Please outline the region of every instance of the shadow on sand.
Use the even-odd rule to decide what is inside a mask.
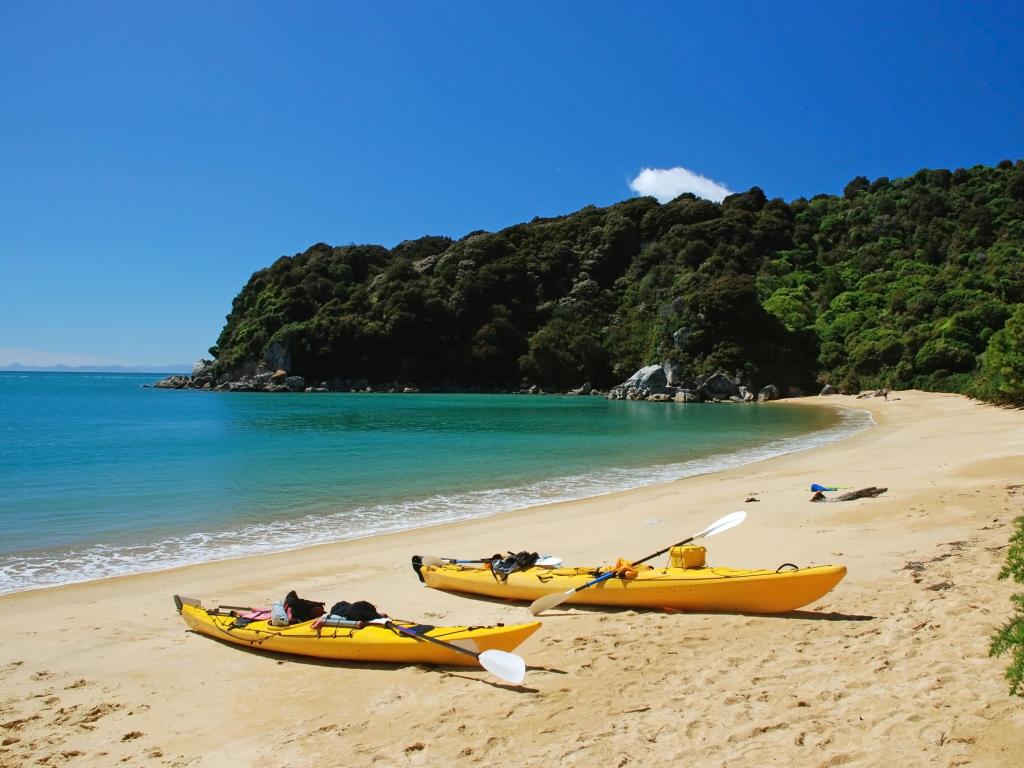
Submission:
[[[474,669],[478,671],[488,672],[481,667],[416,663],[359,662],[343,660],[325,659],[265,650],[255,647],[248,647],[223,639],[204,634],[188,628],[188,634],[203,638],[263,660],[268,663],[281,664],[287,662],[316,667],[359,670],[365,669],[394,672],[411,666],[427,671],[434,671],[445,676],[457,677],[506,690],[523,693],[539,693],[538,689],[498,682],[488,678],[474,677],[459,673]],[[541,667],[526,667],[530,669],[546,672],[560,673],[560,670]]]

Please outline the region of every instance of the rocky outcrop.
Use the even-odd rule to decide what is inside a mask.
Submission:
[[[870,390],[864,391],[858,394],[856,398],[861,399],[875,397],[883,397],[888,399],[888,389],[877,389],[875,390]]]
[[[610,389],[605,397],[615,400],[647,400],[655,402],[695,403],[706,402],[761,402],[780,398],[780,393],[774,385],[767,385],[755,394],[755,389],[740,384],[738,380],[720,372],[687,380],[682,376],[679,366],[667,362],[661,365],[647,366],[638,370],[624,382]]]
[[[664,368],[660,365],[651,365],[640,369],[631,376],[625,383],[627,385],[633,384],[635,388],[644,388],[651,389],[664,387],[668,387],[668,379]]]
[[[164,389],[215,389],[219,391],[240,392],[301,392],[307,390],[305,379],[300,376],[289,376],[284,368],[270,368],[263,363],[257,366],[247,365],[233,372],[218,373],[215,365],[212,361],[203,359],[196,362],[193,366],[191,376],[173,375],[157,382],[152,386]],[[314,391],[329,391],[325,382]]]
[[[291,359],[287,344],[281,341],[274,341],[268,345],[264,351],[264,362],[269,369],[274,371],[279,370],[288,370],[291,366]]]
[[[840,393],[838,388],[830,384],[824,386],[822,390],[820,391],[819,396],[835,395]]]
[[[697,386],[705,400],[728,400],[733,397],[740,398],[741,394],[738,384],[730,377],[723,373],[715,373],[708,377]]]
[[[157,382],[153,386],[156,388],[177,389],[188,388],[190,381],[190,377],[181,375],[173,375]]]
[[[192,366],[191,381],[191,387],[205,388],[214,387],[216,383],[215,376],[215,368],[212,360],[205,359],[200,359]]]

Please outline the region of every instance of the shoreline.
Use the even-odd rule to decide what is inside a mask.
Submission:
[[[817,396],[755,404],[761,408],[774,408],[800,400],[802,405],[823,409],[840,414],[836,425],[791,437],[776,438],[755,446],[662,464],[652,464],[639,468],[611,467],[586,473],[533,481],[516,486],[465,492],[441,499],[427,498],[415,503],[444,502],[456,510],[450,519],[435,519],[429,515],[422,521],[397,522],[389,529],[383,526],[343,537],[324,540],[323,528],[334,517],[343,518],[346,513],[322,512],[305,514],[287,521],[275,520],[260,521],[232,531],[198,530],[159,540],[130,544],[128,550],[159,550],[162,544],[171,543],[177,546],[193,537],[203,540],[205,548],[212,541],[218,541],[211,550],[197,553],[196,559],[175,562],[173,557],[150,568],[72,578],[57,583],[34,583],[10,589],[5,586],[0,591],[0,596],[87,583],[125,576],[141,575],[201,564],[298,551],[307,548],[418,530],[448,523],[488,519],[521,512],[532,508],[579,501],[661,485],[756,463],[780,456],[823,447],[846,439],[876,425],[869,410],[845,403],[823,402]],[[276,548],[261,548],[253,544],[252,528],[271,539],[276,529],[289,533],[297,527],[304,527],[308,521],[314,521],[299,541]],[[78,570],[95,569],[89,562],[100,558],[107,544],[92,544],[52,553],[54,558],[76,558]],[[511,495],[512,500],[482,512],[470,511],[480,506],[475,496]],[[751,404],[728,404],[722,407],[747,407]],[[134,561],[121,567],[130,568],[139,564]],[[565,489],[560,493],[553,490],[558,485]],[[45,561],[37,568],[49,569]],[[654,408],[672,406],[649,404]],[[553,493],[554,498],[542,498]],[[23,557],[26,553],[11,553]]]
[[[73,765],[212,765],[228,759],[300,766],[344,753],[353,765],[491,764],[504,753],[523,763],[642,765],[672,757],[710,765],[757,766],[785,757],[793,764],[874,766],[882,749],[895,764],[1003,766],[1024,762],[1024,706],[1008,696],[1002,674],[1008,660],[987,658],[988,636],[1009,617],[1015,584],[997,581],[1014,518],[1024,513],[1024,414],[949,395],[910,391],[848,404],[873,413],[876,426],[829,445],[658,485],[404,532],[0,596],[10,629],[0,673],[1,766],[74,757]],[[514,623],[528,615],[524,605],[455,596],[422,587],[408,564],[411,554],[476,557],[511,548],[552,552],[569,564],[595,565],[658,550],[738,508],[749,511],[747,522],[707,543],[709,563],[748,568],[844,562],[850,575],[818,603],[782,617],[556,609],[519,651],[530,668],[523,686],[496,685],[483,670],[318,663],[244,651],[188,632],[170,601],[174,593],[202,598],[205,603],[252,604],[281,599],[287,590],[324,601],[367,599],[393,616],[440,623]],[[890,489],[881,497],[834,504],[809,504],[811,482]],[[814,404],[844,406],[849,397],[814,398]]]

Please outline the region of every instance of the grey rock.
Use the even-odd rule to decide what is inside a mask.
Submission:
[[[283,384],[292,392],[300,392],[304,390],[306,385],[305,379],[300,376],[287,376]]]
[[[723,373],[715,373],[708,377],[700,384],[698,388],[705,400],[725,400],[735,396],[736,398],[740,396],[739,388],[735,381]]]
[[[191,374],[193,379],[211,379],[212,375],[213,361],[206,359],[200,359],[193,364]]]
[[[691,331],[685,327],[681,327],[672,333],[672,340],[675,347],[680,350],[685,350],[688,341],[691,335]]]
[[[274,370],[282,369],[287,370],[291,368],[291,362],[289,350],[283,342],[279,341],[274,341],[267,346],[264,350],[263,359],[269,369]]]
[[[652,402],[672,402],[673,399],[670,395],[661,393],[651,394],[647,399]]]
[[[156,382],[153,386],[156,388],[160,388],[181,389],[187,387],[189,381],[189,377],[181,375],[173,375]]]
[[[769,384],[761,389],[758,393],[757,398],[759,402],[763,402],[780,399],[780,395],[779,390],[773,385]]]
[[[252,377],[251,382],[255,390],[263,390],[272,383],[273,374],[269,372],[265,372],[261,373],[258,373]]]
[[[819,396],[822,396],[839,394],[838,388],[830,384],[824,386],[822,390],[820,391]]]
[[[421,274],[428,274],[432,273],[440,255],[431,255],[414,262],[412,266],[415,271]]]
[[[661,365],[653,365],[642,368],[637,371],[625,382],[627,385],[632,384],[637,386],[652,387],[664,387],[668,385],[668,382],[665,370]]]

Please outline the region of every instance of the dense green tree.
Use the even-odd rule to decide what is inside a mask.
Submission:
[[[457,240],[431,235],[394,246],[317,244],[255,273],[237,296],[212,353],[221,372],[253,371],[262,359],[286,351],[293,371],[315,380],[407,381],[429,388],[517,388],[524,378],[548,388],[566,388],[590,380],[597,386],[616,384],[642,365],[670,360],[692,376],[720,369],[744,377],[749,384],[809,389],[817,379],[851,390],[874,385],[967,391],[999,401],[1020,403],[1024,291],[1024,161],[956,170],[924,169],[904,179],[854,177],[839,196],[819,195],[786,203],[755,187],[716,204],[687,193],[665,204],[644,196],[603,208],[588,206],[567,216],[536,219],[495,232],[475,231]]]
[[[986,350],[983,356],[979,378],[973,389],[974,394],[996,401],[1024,407],[1024,304],[1017,306],[1003,328],[991,336]]]

